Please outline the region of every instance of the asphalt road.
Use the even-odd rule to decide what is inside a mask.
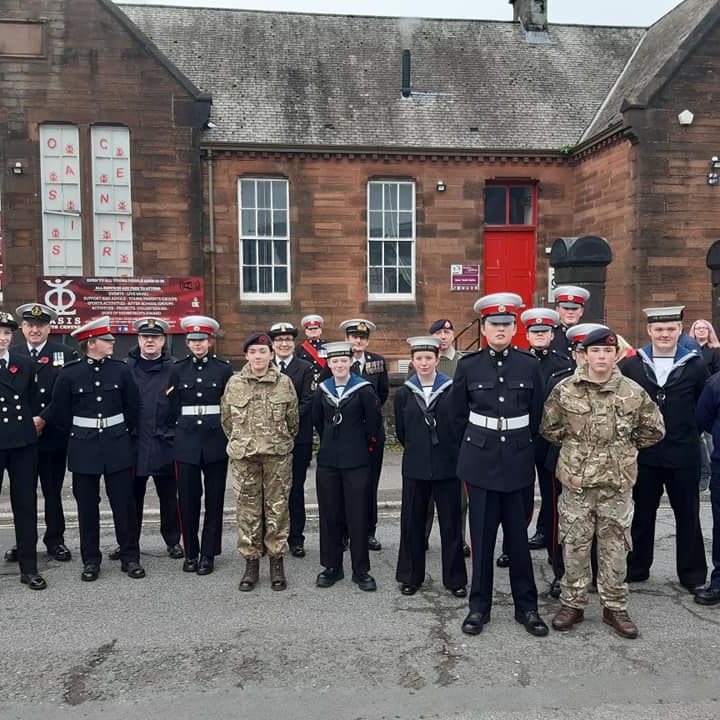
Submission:
[[[269,589],[267,562],[263,562],[260,588],[250,594],[236,591],[243,565],[234,548],[233,523],[228,519],[223,551],[213,575],[204,578],[181,573],[181,562],[166,558],[157,525],[148,520],[142,540],[146,580],[130,580],[106,559],[100,580],[93,584],[80,583],[77,529],[71,529],[67,540],[76,557],[67,565],[42,558],[41,569],[50,586],[45,592],[33,593],[19,583],[16,566],[0,563],[0,719],[8,719],[125,718],[217,719],[222,718],[326,720],[463,718],[509,720],[710,719],[719,715],[720,608],[700,608],[675,580],[673,523],[669,508],[660,509],[656,561],[650,581],[634,587],[630,609],[641,630],[640,640],[624,641],[603,624],[595,594],[584,623],[572,632],[533,639],[513,619],[507,571],[498,570],[492,620],[479,637],[469,638],[459,631],[467,604],[450,596],[440,585],[437,530],[428,557],[428,576],[423,590],[413,597],[400,596],[394,578],[399,526],[397,512],[385,509],[378,532],[384,549],[370,558],[379,587],[377,593],[361,593],[347,578],[330,590],[313,587],[319,569],[316,520],[311,518],[305,559],[287,558],[288,590],[279,594]],[[542,552],[534,552],[536,579],[543,594],[539,608],[548,621],[559,604],[545,595],[550,572]],[[12,529],[0,526],[0,548],[12,542]],[[103,548],[115,545],[111,527],[103,529]],[[709,538],[709,504],[702,503],[702,519]]]

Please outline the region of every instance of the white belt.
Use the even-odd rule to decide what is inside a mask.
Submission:
[[[85,428],[92,428],[99,429],[119,425],[125,422],[124,414],[117,414],[106,418],[101,417],[91,418],[77,416],[73,416],[72,422],[74,426]]]
[[[499,432],[509,430],[515,430],[524,428],[529,426],[529,414],[510,418],[499,418],[491,417],[476,413],[471,411],[469,415],[469,422],[474,425]]]
[[[181,410],[181,414],[187,416],[215,415],[220,414],[220,405],[194,405],[192,406],[183,406]]]

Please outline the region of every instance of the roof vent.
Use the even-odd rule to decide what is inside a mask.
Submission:
[[[404,49],[402,56],[402,97],[406,98],[410,97],[412,89],[411,86],[411,55],[409,49]]]
[[[524,29],[528,32],[548,32],[547,0],[508,0],[513,6],[514,15],[513,20],[519,21]]]

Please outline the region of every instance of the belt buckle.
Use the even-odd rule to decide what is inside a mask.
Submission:
[[[202,416],[206,413],[204,405],[198,405],[197,407],[196,405],[197,414],[198,416]]]
[[[503,419],[501,418],[497,418],[497,426],[496,428],[497,432],[501,432],[503,429]]]
[[[106,418],[99,418],[97,419],[96,428],[99,429],[103,429],[107,427],[106,420]]]

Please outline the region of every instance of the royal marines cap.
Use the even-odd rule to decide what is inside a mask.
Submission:
[[[340,329],[345,332],[347,337],[351,334],[362,337],[369,337],[370,332],[374,332],[376,329],[376,325],[372,322],[368,320],[355,318],[342,322],[339,326]]]
[[[523,305],[522,298],[518,295],[514,293],[506,293],[502,292],[487,295],[480,297],[474,304],[473,308],[475,312],[481,315],[483,320],[486,320],[494,324],[507,324],[515,321],[517,312]]]
[[[454,330],[454,327],[452,323],[449,319],[439,319],[432,323],[429,330],[431,334],[438,332],[443,329]]]
[[[440,344],[440,339],[433,336],[416,336],[405,339],[410,346],[411,354],[420,351],[428,351],[433,352],[437,355],[439,354]]]
[[[301,321],[301,325],[306,329],[322,329],[324,325],[324,321],[323,317],[317,314],[311,314],[303,317]]]
[[[662,307],[652,308],[644,308],[643,311],[647,318],[647,324],[664,322],[683,321],[685,305],[681,306]]]
[[[0,311],[0,327],[4,327],[9,328],[14,331],[18,329],[18,324],[10,313],[4,311]]]
[[[554,310],[547,308],[530,308],[521,314],[521,321],[525,326],[527,332],[541,332],[551,330],[560,323],[560,315]]]
[[[279,322],[272,325],[268,333],[271,339],[273,340],[277,337],[283,335],[290,335],[295,339],[298,335],[298,330],[291,323],[283,322]]]
[[[138,335],[155,336],[166,335],[169,329],[169,323],[161,319],[150,317],[145,317],[134,321],[133,326],[135,331]]]
[[[596,329],[587,334],[585,338],[577,343],[577,349],[583,349],[583,350],[592,346],[611,346],[617,349],[618,345],[618,339],[616,333],[607,327],[601,327],[603,328]]]
[[[243,344],[243,352],[247,352],[250,346],[259,345],[266,346],[272,350],[272,340],[268,333],[264,332],[255,332],[246,338]]]
[[[211,317],[197,315],[185,316],[180,321],[180,326],[186,333],[186,338],[190,340],[198,340],[212,338],[219,329],[219,323]]]
[[[57,313],[49,306],[37,303],[28,303],[18,307],[16,310],[17,317],[25,321],[47,324],[57,319]]]
[[[586,339],[589,334],[597,330],[608,330],[607,326],[597,323],[580,323],[567,329],[566,333],[566,337],[571,346],[575,347],[579,343]]]
[[[324,345],[326,356],[329,359],[335,357],[351,357],[353,352],[353,347],[352,343],[344,341],[340,341],[338,342],[331,342]]]
[[[553,294],[553,299],[556,304],[566,309],[576,309],[584,306],[585,302],[589,299],[590,295],[589,291],[579,286],[565,285],[556,287]]]
[[[94,319],[82,326],[72,331],[70,335],[74,337],[79,341],[94,339],[99,339],[111,341],[115,339],[110,330],[110,317],[106,315]]]

